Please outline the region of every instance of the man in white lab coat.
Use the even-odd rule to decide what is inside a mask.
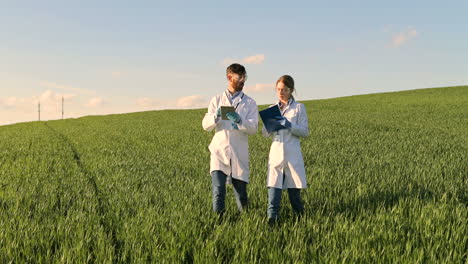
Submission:
[[[223,214],[225,207],[226,183],[232,183],[238,208],[241,212],[246,208],[248,200],[246,186],[249,181],[248,135],[256,134],[258,125],[258,110],[256,102],[242,91],[247,77],[245,67],[239,64],[235,63],[227,68],[226,73],[228,84],[227,89],[222,93],[212,98],[209,105],[208,110],[203,119],[202,124],[204,130],[209,131],[215,129],[215,134],[209,146],[211,155],[210,160],[210,172],[212,180],[213,202],[213,209],[216,213]],[[233,106],[236,112],[230,112],[226,114],[228,120],[223,120],[221,116],[221,106]]]

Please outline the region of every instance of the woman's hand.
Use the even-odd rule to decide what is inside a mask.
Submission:
[[[283,116],[276,116],[275,118],[279,124],[285,128],[291,128],[291,123]]]

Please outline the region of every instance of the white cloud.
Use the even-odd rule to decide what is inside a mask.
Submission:
[[[243,59],[242,62],[246,64],[262,64],[265,59],[265,58],[264,54],[258,54],[256,55],[250,56]]]
[[[16,97],[12,96],[13,97],[2,98],[4,99],[0,98],[0,107],[8,109],[15,108],[19,101],[20,100]]]
[[[156,100],[146,97],[141,97],[136,100],[136,104],[139,106],[144,107],[153,107],[157,106],[157,104]]]
[[[98,107],[103,105],[104,103],[104,101],[102,97],[95,97],[91,98],[87,101],[86,106],[91,107]]]
[[[176,100],[176,104],[175,104],[177,108],[202,108],[207,106],[208,104],[207,100],[203,97],[199,95],[194,95],[190,96],[182,97]]]
[[[392,41],[393,48],[394,47],[399,47],[407,42],[411,39],[416,37],[418,34],[417,30],[413,28],[409,28],[409,29],[403,32],[401,32],[393,36]]]
[[[9,97],[4,100],[4,104],[7,106],[13,106],[17,103],[18,99],[15,97]]]
[[[51,90],[46,90],[40,95],[36,97],[33,97],[32,102],[33,104],[37,104],[39,102],[43,103],[58,102],[62,100],[62,96],[65,100],[69,100],[77,96],[74,94],[65,94],[57,93]]]
[[[62,96],[66,98],[64,106],[64,118],[71,118],[89,115],[100,115],[140,111],[147,110],[173,109],[204,108],[208,107],[208,100],[204,97],[200,95],[194,95],[166,100],[156,98],[144,97],[136,98],[134,105],[118,105],[110,104],[106,98],[102,97],[85,97],[76,95],[58,93],[51,90],[46,90],[35,96],[27,97],[10,96],[12,97],[0,97],[0,125],[29,121],[34,121],[38,120],[38,103],[40,100],[40,116],[41,120],[53,120],[62,118]]]
[[[240,60],[232,58],[225,58],[222,63],[224,65],[229,65],[237,62],[243,64],[261,64],[263,63],[265,59],[265,55],[263,54],[258,54],[250,56],[244,58]]]
[[[46,90],[36,96],[24,97],[11,96],[11,97],[0,98],[0,107],[1,111],[0,118],[0,124],[9,124],[28,121],[34,121],[38,119],[38,102],[40,102],[40,110],[41,120],[57,119],[61,118],[62,108],[62,96],[65,100],[65,111],[67,111],[74,106],[72,99],[76,96],[73,94],[67,94],[57,93],[51,90]]]
[[[146,97],[141,97],[136,100],[136,105],[141,108],[148,109],[182,109],[199,108],[203,108],[208,106],[208,100],[202,96],[198,95],[192,95],[190,96],[186,96],[171,100],[158,100]]]
[[[399,33],[399,34],[394,36],[392,40],[393,46],[396,47],[400,46],[401,45],[406,42],[408,38],[407,37],[405,33]]]
[[[261,92],[270,91],[274,91],[275,85],[272,83],[256,83],[258,84],[248,86],[245,88],[245,92]]]
[[[43,105],[56,105],[61,104],[62,97],[63,98],[68,101],[70,101],[77,95],[71,94],[66,94],[56,93],[51,90],[46,90],[37,96],[27,97],[18,97],[14,96],[5,98],[0,98],[0,105],[6,108],[29,108],[33,105],[37,105],[39,101]]]
[[[36,105],[40,102],[41,106],[41,113],[48,114],[56,113],[61,112],[62,98],[66,101],[67,105],[77,95],[73,94],[65,94],[57,93],[51,90],[47,90],[37,96],[30,98],[26,98],[22,100],[24,103]]]
[[[40,120],[53,120],[62,118],[62,95],[65,100],[64,105],[64,118],[72,118],[89,115],[99,115],[116,113],[133,112],[141,110],[135,107],[130,107],[123,105],[116,106],[109,104],[107,99],[99,97],[90,97],[71,94],[58,93],[52,90],[45,90],[35,96],[25,97],[14,96],[8,97],[0,97],[0,124],[4,125],[14,123],[38,120],[38,103],[40,100]]]
[[[42,81],[38,84],[41,86],[50,89],[57,89],[69,91],[74,92],[79,94],[88,95],[94,95],[97,94],[93,91],[87,89],[77,88],[72,86],[66,85],[62,85],[55,83],[47,81]]]

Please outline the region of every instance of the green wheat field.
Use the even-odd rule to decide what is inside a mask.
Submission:
[[[307,210],[302,218],[295,218],[286,195],[283,196],[280,224],[271,228],[266,222],[267,198],[266,177],[267,161],[271,140],[258,134],[249,138],[251,182],[248,186],[249,208],[246,213],[238,214],[231,186],[228,186],[226,216],[218,220],[212,212],[208,146],[214,133],[202,130],[201,121],[207,109],[154,111],[42,122],[31,122],[0,127],[0,263],[138,263],[145,262],[168,263],[339,263],[468,263],[468,86],[459,86],[365,95],[322,100],[304,101],[309,116],[310,136],[301,140],[309,187],[301,193]]]

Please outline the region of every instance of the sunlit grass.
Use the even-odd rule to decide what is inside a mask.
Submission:
[[[307,212],[301,219],[295,219],[285,194],[282,204],[280,225],[272,228],[266,222],[267,192],[266,185],[266,169],[270,140],[258,134],[249,138],[250,152],[251,182],[248,186],[250,202],[248,212],[241,216],[237,212],[231,188],[228,188],[226,217],[218,221],[211,211],[211,193],[208,145],[213,135],[202,130],[201,123],[205,110],[184,110],[158,111],[57,121],[26,123],[0,127],[0,262],[98,262],[226,262],[285,262],[424,263],[463,263],[467,261],[468,177],[468,86],[366,95],[304,102],[308,112],[311,135],[301,141],[309,187],[303,194]]]

